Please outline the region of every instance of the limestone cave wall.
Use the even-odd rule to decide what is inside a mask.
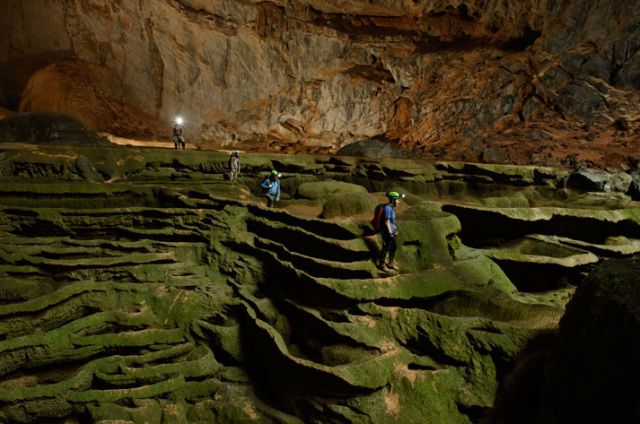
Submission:
[[[170,120],[177,114],[185,115],[189,135],[200,147],[252,144],[266,148],[296,143],[305,148],[331,150],[356,141],[374,138],[392,141],[412,150],[426,151],[434,157],[499,162],[553,162],[552,151],[572,143],[587,151],[583,144],[617,146],[600,156],[617,155],[620,163],[627,160],[629,145],[638,136],[640,73],[640,1],[573,0],[562,2],[539,0],[508,2],[497,0],[295,0],[154,0],[98,2],[90,0],[5,0],[0,17],[0,107],[24,111],[55,110],[71,114],[96,129],[121,135],[146,136],[166,134]]]

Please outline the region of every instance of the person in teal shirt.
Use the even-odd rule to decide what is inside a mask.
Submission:
[[[262,182],[260,186],[264,195],[267,200],[267,207],[273,207],[273,203],[280,200],[280,191],[281,187],[280,180],[281,175],[277,170],[272,170],[269,176]]]

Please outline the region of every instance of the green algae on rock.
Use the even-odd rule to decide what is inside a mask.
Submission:
[[[506,219],[561,216],[626,223],[618,227],[631,241],[637,216],[633,209],[602,212],[473,208],[440,201],[438,183],[459,185],[462,203],[480,194],[507,191],[550,189],[549,179],[537,180],[535,171],[525,170],[524,181],[513,168],[504,179],[498,171],[486,172],[478,180],[476,167],[454,167],[455,173],[400,160],[374,164],[371,160],[245,155],[246,167],[237,182],[224,181],[226,154],[211,152],[174,152],[170,150],[36,146],[32,151],[6,150],[0,158],[0,236],[4,242],[0,248],[0,421],[34,422],[55,418],[134,422],[410,422],[474,423],[493,407],[499,380],[528,341],[544,330],[556,328],[569,292],[521,293],[500,267],[481,250],[467,247],[467,211],[489,211]],[[333,219],[319,219],[317,204],[304,215],[293,213],[303,200],[289,199],[279,208],[264,208],[255,185],[274,166],[288,170],[289,196],[306,185],[346,187],[350,194],[331,194],[343,203],[362,196],[362,205],[353,209],[336,206]],[[418,189],[398,211],[400,274],[382,275],[373,264],[377,242],[367,224],[371,210],[386,188]],[[79,154],[87,158],[85,172],[74,164]],[[86,178],[86,169],[95,169],[102,178]],[[375,179],[360,185],[368,175]]]

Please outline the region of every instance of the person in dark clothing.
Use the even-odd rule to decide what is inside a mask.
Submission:
[[[182,125],[183,122],[181,118],[177,118],[174,125],[173,130],[173,136],[174,148],[177,149],[181,148],[184,149],[186,148],[186,144],[184,134],[184,128]]]
[[[274,201],[279,201],[280,197],[280,179],[281,175],[277,170],[272,170],[270,175],[262,182],[260,186],[265,198],[267,199],[267,207],[273,207]]]
[[[229,179],[230,181],[234,181],[237,177],[239,173],[240,169],[240,160],[239,156],[240,152],[238,151],[234,151],[231,155],[228,162],[229,172]]]
[[[381,232],[383,245],[380,254],[378,265],[381,270],[386,272],[395,271],[399,269],[395,263],[395,253],[397,249],[397,243],[396,239],[398,234],[398,230],[396,223],[395,210],[404,194],[402,194],[395,192],[390,192],[386,194],[390,202],[384,206],[382,221],[382,227]],[[388,254],[388,262],[386,261]]]

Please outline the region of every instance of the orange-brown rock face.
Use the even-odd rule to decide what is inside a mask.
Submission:
[[[295,143],[304,148],[333,149],[352,142],[372,138],[387,139],[440,158],[524,163],[535,162],[557,163],[573,152],[582,160],[602,164],[626,164],[638,151],[640,67],[640,0],[604,2],[593,0],[504,2],[496,0],[342,0],[259,1],[249,0],[156,0],[97,2],[87,0],[31,1],[6,0],[0,22],[0,85],[0,106],[30,110],[55,109],[89,120],[89,125],[116,133],[163,133],[175,114],[185,115],[188,136],[203,147],[236,144],[262,147]],[[83,77],[79,83],[65,71],[58,71],[67,66]],[[82,96],[75,98],[68,93],[75,90]]]
[[[74,60],[60,60],[34,73],[23,92],[20,104],[20,111],[56,111],[65,113],[80,120],[89,128],[117,133],[139,135],[151,132],[151,128],[161,125],[158,120],[146,113],[143,108],[137,108],[124,101],[126,94],[119,79],[112,69],[107,67]]]

